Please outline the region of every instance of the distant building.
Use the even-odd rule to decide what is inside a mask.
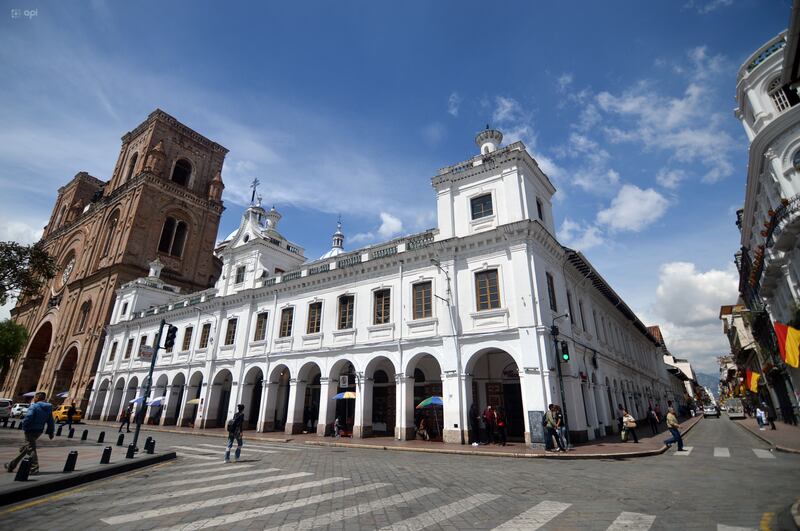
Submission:
[[[214,284],[219,273],[218,261],[212,254],[223,208],[221,170],[227,149],[195,132],[161,110],[156,110],[134,130],[124,135],[119,156],[111,178],[106,182],[81,171],[60,190],[42,238],[45,249],[57,260],[58,274],[39,294],[19,300],[11,313],[14,321],[25,326],[31,337],[22,354],[0,373],[0,395],[22,400],[22,394],[38,390],[47,392],[57,403],[64,399],[86,407],[117,288],[147,273],[149,261],[157,257],[164,263],[163,278],[169,281],[174,291],[196,291]],[[127,316],[133,309],[122,307],[117,311]]]
[[[800,300],[800,104],[800,2],[794,1],[789,29],[770,40],[752,54],[739,69],[736,88],[737,108],[734,115],[741,121],[750,142],[744,205],[737,213],[736,223],[741,232],[741,249],[735,254],[740,276],[740,293],[752,317],[752,328],[757,338],[767,349],[770,360],[765,375],[771,382],[786,416],[797,415],[798,395],[791,389],[800,389],[800,370],[787,367],[776,356],[771,320],[787,323],[800,318],[798,307]]]
[[[175,294],[154,263],[150,275],[119,287],[88,414],[92,418],[115,419],[125,404],[141,394],[148,367],[136,355],[141,344],[152,345],[162,318],[179,329],[177,344],[157,357],[152,397],[165,397],[163,406],[148,408],[151,423],[222,427],[238,403],[244,403],[247,427],[267,431],[331,433],[336,419],[355,437],[382,435],[413,439],[420,415],[427,415],[430,429],[452,443],[470,437],[467,414],[472,405],[501,407],[507,420],[509,437],[542,444],[541,419],[549,403],[562,403],[562,386],[572,441],[590,440],[614,431],[619,403],[643,419],[649,403],[665,403],[670,397],[663,360],[654,337],[583,255],[556,241],[551,199],[556,190],[520,141],[501,147],[502,133],[488,128],[476,137],[479,154],[439,171],[431,180],[437,199],[437,228],[368,247],[346,251],[340,223],[333,235],[331,252],[307,262],[303,248],[280,235],[279,213],[256,200],[244,211],[240,226],[215,249],[224,266],[215,287],[189,294]],[[417,410],[416,406],[429,397],[441,397],[443,406]],[[335,398],[343,392],[354,392],[354,398]],[[558,326],[558,337],[551,335],[553,323]]]
[[[679,405],[684,406],[688,405],[690,399],[695,399],[697,395],[698,384],[691,364],[688,360],[677,358],[672,355],[667,347],[660,329],[658,325],[648,327],[649,331],[657,341],[659,346],[659,353],[662,357],[665,369],[669,376],[667,379],[670,397],[670,400]]]

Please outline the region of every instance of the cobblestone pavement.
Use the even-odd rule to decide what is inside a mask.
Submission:
[[[565,461],[393,452],[379,450],[334,448],[246,441],[241,462],[223,464],[224,439],[167,433],[157,435],[160,448],[173,447],[180,455],[175,461],[0,510],[3,527],[9,529],[268,529],[521,529],[699,529],[712,530],[755,529],[777,525],[775,518],[800,495],[800,455],[770,452],[767,446],[724,417],[701,422],[686,438],[687,453],[677,454],[674,448],[661,456],[625,460]]]

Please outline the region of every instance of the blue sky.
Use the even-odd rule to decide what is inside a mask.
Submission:
[[[661,324],[673,354],[691,358],[701,370],[714,370],[713,357],[727,350],[717,315],[720,304],[736,302],[736,280],[731,258],[739,244],[733,214],[743,201],[747,143],[733,112],[736,71],[749,55],[788,25],[791,2],[767,0],[564,2],[241,2],[229,7],[220,2],[67,2],[14,0],[0,19],[0,124],[0,239],[35,240],[48,218],[57,189],[81,169],[107,180],[119,153],[119,139],[158,106],[231,150],[224,169],[226,210],[219,233],[224,236],[237,225],[252,177],[259,177],[264,201],[282,211],[281,231],[316,257],[327,250],[338,213],[342,213],[347,249],[436,226],[431,178],[438,168],[474,155],[473,134],[489,123],[505,132],[507,141],[522,139],[559,189],[554,211],[561,242],[581,249],[647,324]],[[11,8],[31,16],[11,17]]]

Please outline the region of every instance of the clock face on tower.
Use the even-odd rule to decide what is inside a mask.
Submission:
[[[61,283],[62,287],[67,284],[74,269],[75,263],[76,262],[75,257],[72,257],[66,264],[63,269],[61,279]]]

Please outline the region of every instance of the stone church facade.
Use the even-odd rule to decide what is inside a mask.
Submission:
[[[49,221],[44,230],[42,241],[48,253],[56,259],[59,272],[38,295],[20,299],[11,314],[14,321],[25,326],[29,333],[29,341],[21,355],[0,373],[0,395],[18,400],[27,392],[39,390],[79,404],[85,410],[117,289],[123,284],[148,273],[148,263],[157,257],[164,265],[163,276],[177,288],[188,291],[202,290],[214,284],[219,274],[219,262],[212,255],[223,208],[221,169],[228,150],[194,131],[163,111],[155,110],[138,127],[123,136],[119,156],[110,179],[106,182],[82,171],[60,189]]]

